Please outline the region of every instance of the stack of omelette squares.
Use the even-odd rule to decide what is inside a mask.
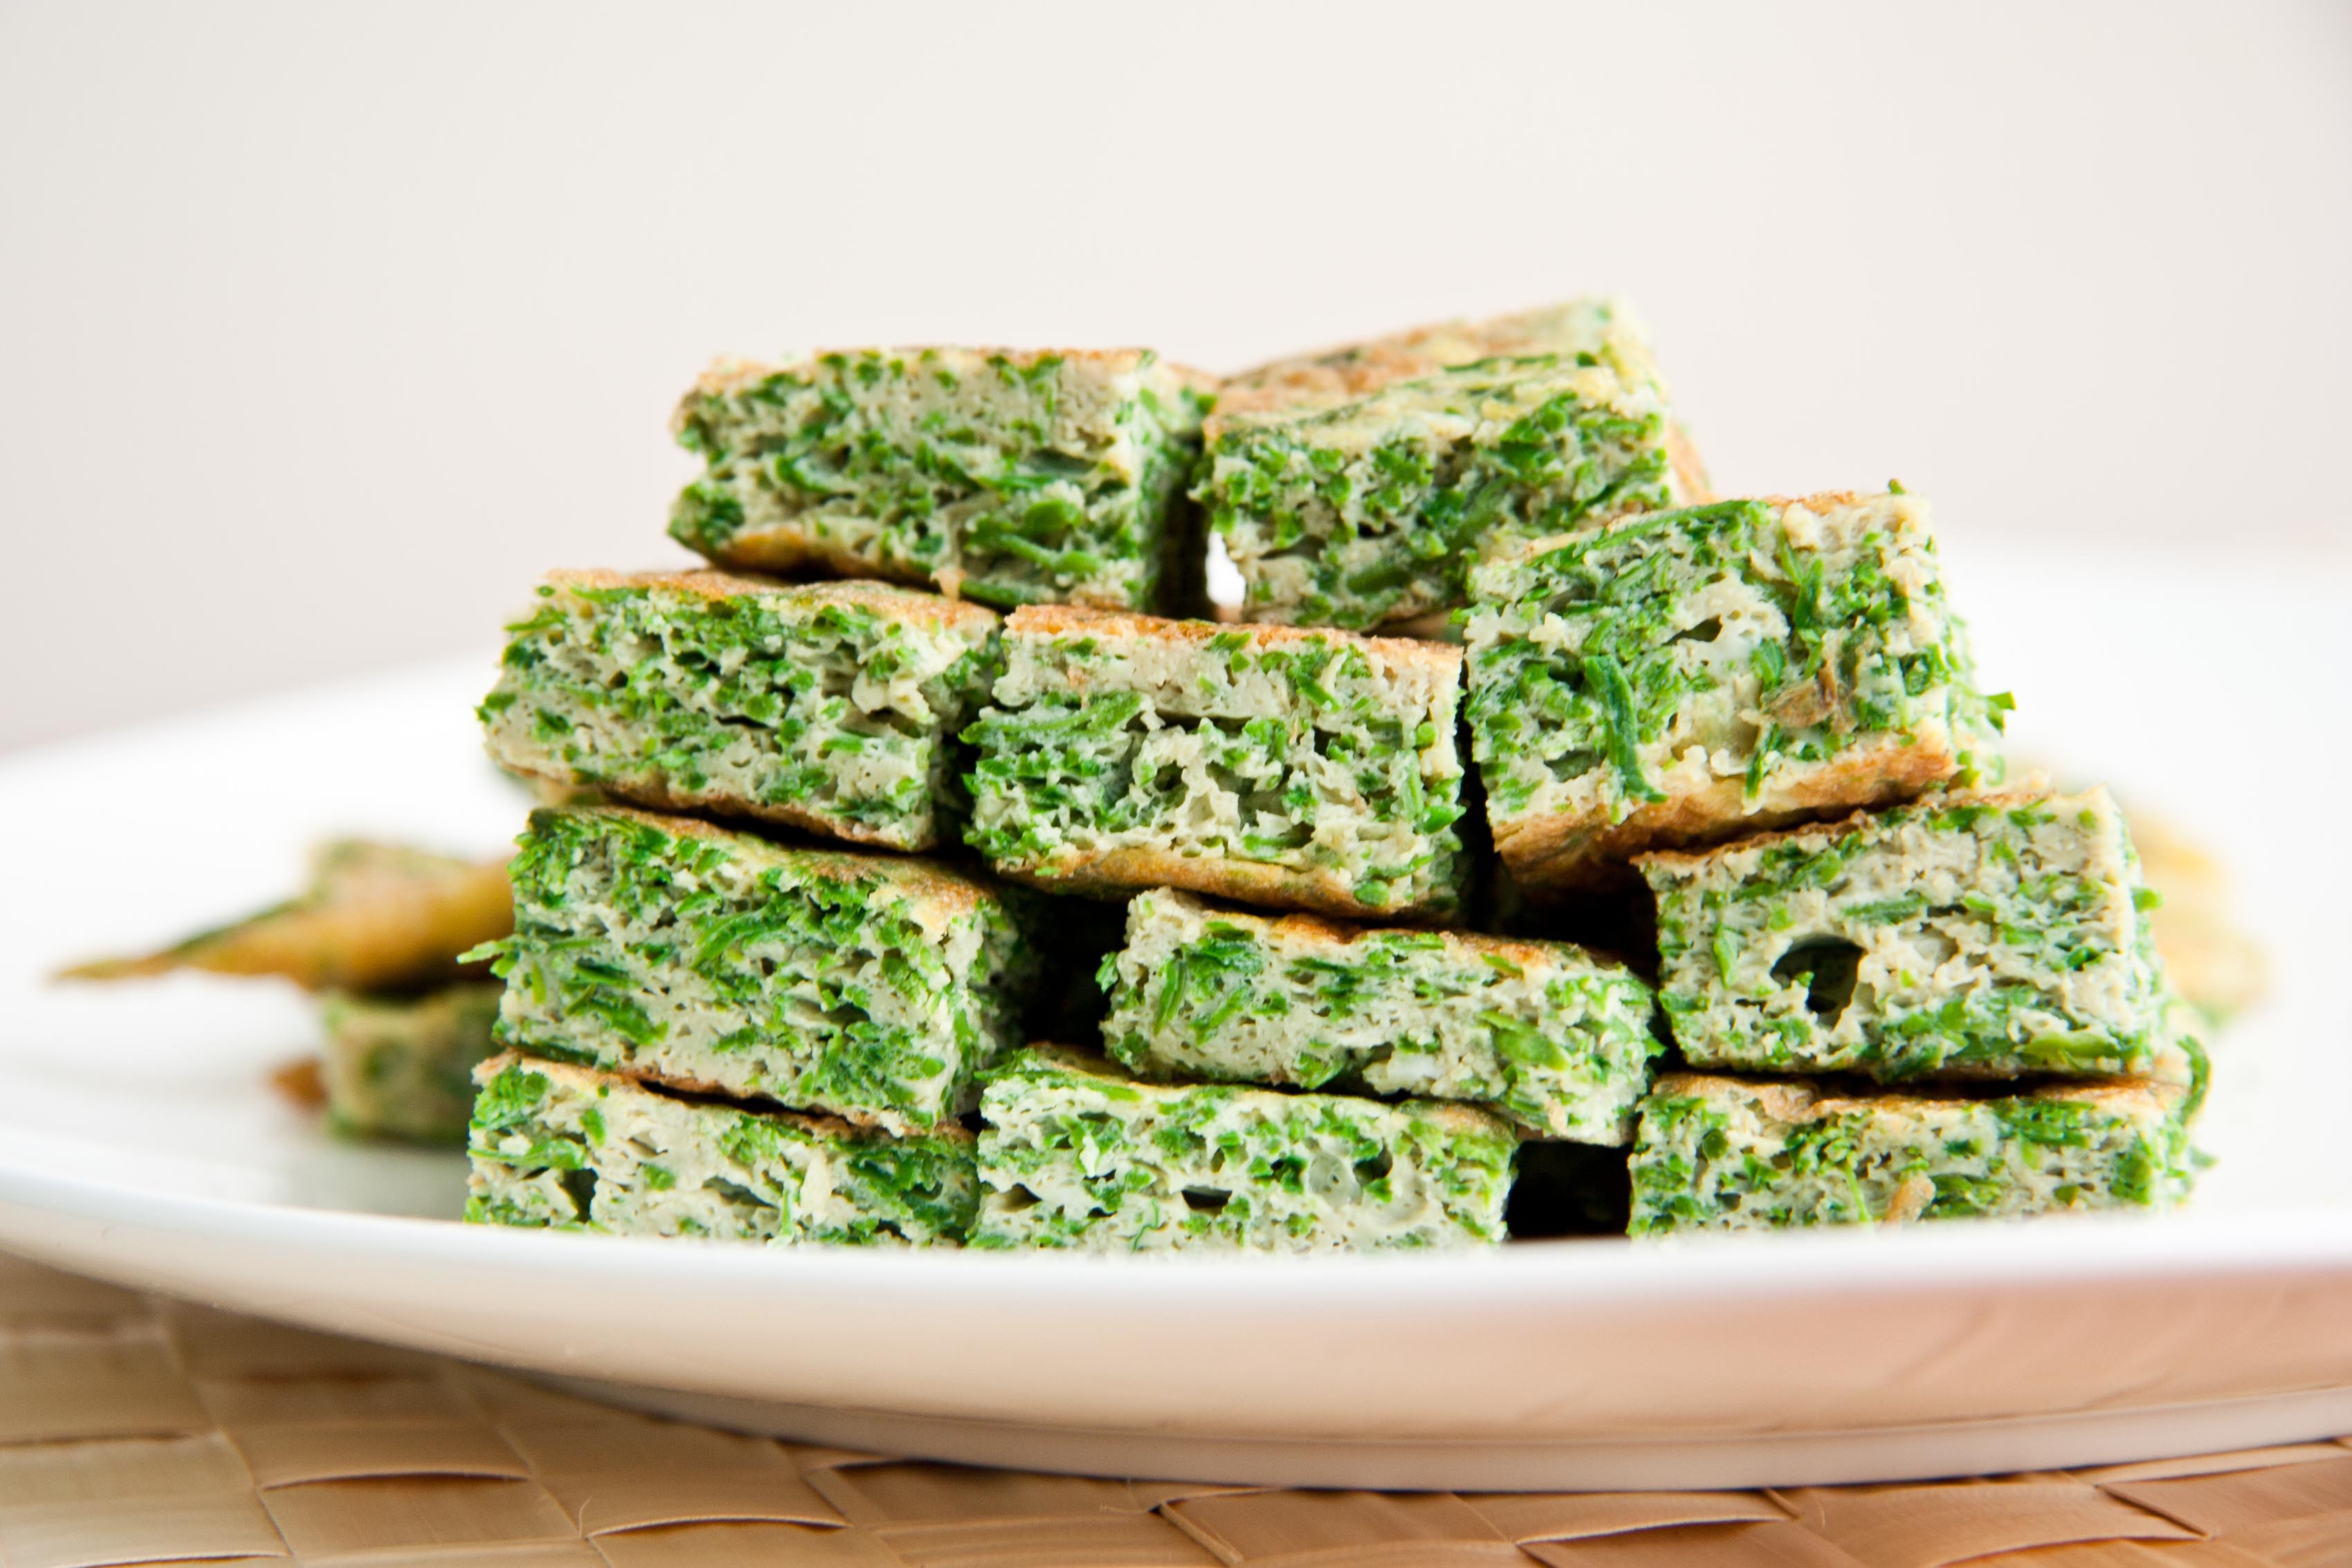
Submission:
[[[495,761],[545,787],[511,864],[513,933],[474,950],[503,978],[495,1056],[476,1071],[469,1219],[665,1237],[1133,1251],[1460,1247],[1603,1227],[1645,1234],[2168,1205],[2186,1192],[2205,1057],[2155,954],[2137,858],[2110,797],[2008,785],[1997,748],[2008,698],[1980,692],[1920,500],[1905,493],[1717,500],[1624,305],[1583,300],[1498,321],[1429,327],[1215,380],[1144,352],[855,351],[714,368],[683,402],[676,433],[705,468],[675,505],[670,531],[708,569],[551,574],[479,710]],[[1239,614],[1202,619],[1212,533],[1243,579]]]

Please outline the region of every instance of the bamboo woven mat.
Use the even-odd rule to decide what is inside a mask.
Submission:
[[[2062,1568],[2352,1568],[2352,1438],[2179,1461],[1924,1485],[1718,1493],[1498,1495],[1285,1491],[964,1468],[745,1437],[611,1410],[462,1363],[164,1301],[0,1258],[0,1568],[97,1568],[132,1563],[233,1560],[436,1568],[1110,1568],[1220,1563],[1276,1568],[1549,1563],[1583,1568],[1929,1568],[1961,1562]]]

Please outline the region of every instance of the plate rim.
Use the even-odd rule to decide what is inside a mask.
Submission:
[[[1989,1288],[2216,1278],[2217,1274],[2342,1276],[2352,1285],[2352,1214],[2311,1208],[2252,1215],[2053,1215],[2028,1221],[1640,1239],[1609,1237],[1515,1242],[1489,1249],[1290,1256],[1178,1253],[1132,1258],[1078,1253],[736,1243],[517,1229],[446,1219],[166,1192],[24,1167],[0,1152],[0,1247],[16,1229],[12,1211],[287,1250],[354,1250],[400,1262],[457,1263],[503,1256],[572,1277],[652,1270],[730,1289],[810,1281],[848,1289],[944,1277],[985,1296],[1017,1300],[1049,1281],[1059,1297],[1107,1307],[1140,1293],[1160,1303],[1213,1304],[1246,1281],[1253,1301],[1339,1294],[1369,1307],[1422,1310],[1460,1300],[1522,1306],[1531,1300],[1624,1307],[1686,1301],[1733,1289],[1783,1296],[1943,1289],[1958,1283]],[[1369,1299],[1360,1289],[1370,1279],[1383,1289]]]

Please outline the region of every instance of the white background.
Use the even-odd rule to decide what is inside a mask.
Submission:
[[[1054,6],[0,4],[0,747],[436,654],[485,648],[542,567],[665,562],[667,500],[690,468],[664,429],[674,397],[713,354],[874,341],[1143,342],[1213,369],[1432,317],[1506,310],[1594,289],[1635,299],[1722,489],[1782,491],[1902,479],[1933,499],[1957,557],[1979,542],[2011,563],[2062,534],[2084,550],[2223,555],[2302,577],[2352,533],[2342,460],[2352,401],[2352,6],[2294,5]]]

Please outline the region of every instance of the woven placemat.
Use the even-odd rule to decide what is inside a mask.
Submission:
[[[2352,1439],[2124,1467],[1934,1484],[1746,1492],[1506,1495],[1287,1491],[967,1468],[740,1436],[607,1408],[463,1363],[173,1303],[0,1257],[0,1568],[100,1568],[127,1563],[271,1559],[382,1568],[788,1568],[801,1563],[897,1568],[1139,1568],[1144,1565],[1570,1564],[1612,1568],[1934,1568],[1962,1561],[2063,1568],[2315,1568],[2352,1563]]]

